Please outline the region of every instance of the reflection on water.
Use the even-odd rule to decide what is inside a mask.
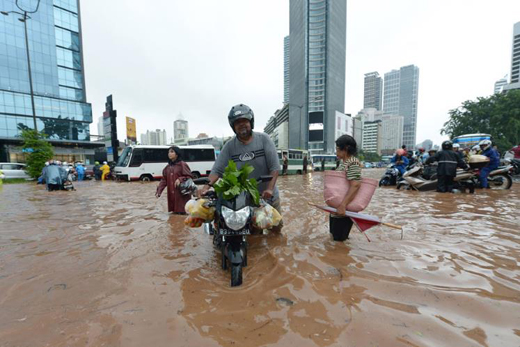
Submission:
[[[211,238],[201,230],[185,228],[182,216],[167,215],[166,199],[154,199],[155,183],[78,182],[76,192],[46,192],[38,185],[5,185],[0,192],[0,341],[7,346],[28,345],[77,346],[81,345],[138,346],[263,346],[267,345],[332,346],[400,345],[433,346],[509,346],[520,345],[520,246],[518,205],[520,201],[520,185],[516,182],[511,191],[479,191],[474,195],[407,192],[390,188],[378,189],[366,213],[375,215],[387,222],[404,226],[404,240],[397,230],[381,227],[369,229],[370,244],[357,229],[344,244],[333,242],[328,233],[327,214],[307,206],[307,202],[322,203],[322,175],[318,173],[305,176],[287,176],[279,178],[285,226],[282,233],[249,237],[249,265],[244,271],[244,286],[229,288],[229,273],[220,270],[220,255],[213,247]],[[381,170],[365,170],[365,176],[379,177]]]

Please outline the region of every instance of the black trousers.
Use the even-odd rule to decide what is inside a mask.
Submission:
[[[353,223],[352,219],[345,217],[341,217],[333,215],[330,215],[329,220],[329,229],[335,241],[345,241],[348,237],[350,233]]]
[[[454,188],[454,176],[440,175],[438,177],[437,192],[451,192]]]

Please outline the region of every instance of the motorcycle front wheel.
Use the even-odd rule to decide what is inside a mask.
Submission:
[[[242,264],[240,263],[238,264],[231,264],[231,285],[232,287],[236,286],[240,286],[242,283]]]
[[[488,178],[488,183],[490,188],[494,190],[503,190],[510,189],[512,185],[512,177],[506,174],[500,174],[495,176]]]

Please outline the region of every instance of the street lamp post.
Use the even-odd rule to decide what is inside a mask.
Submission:
[[[27,13],[35,13],[39,10],[40,0],[38,2],[35,11],[29,11],[25,10],[18,5],[18,0],[16,0],[16,6],[23,12],[13,11],[0,11],[3,15],[7,16],[11,13],[18,14],[24,17],[17,19],[24,23],[25,40],[27,61],[28,69],[29,80],[31,101],[32,108],[32,112],[34,124],[34,129],[37,133],[37,124],[34,97],[32,78],[29,47],[27,25],[27,19],[31,18]]]

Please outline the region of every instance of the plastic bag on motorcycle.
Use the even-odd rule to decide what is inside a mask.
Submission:
[[[187,226],[196,228],[201,226],[205,222],[209,222],[214,219],[215,209],[214,207],[208,207],[208,200],[204,199],[200,199],[196,200],[192,199],[186,203],[185,208],[186,214],[187,212],[189,216],[186,218],[185,223]]]
[[[260,207],[255,208],[252,220],[255,227],[261,229],[269,229],[275,226],[278,226],[282,218],[279,212],[274,208],[266,202],[262,201]]]

